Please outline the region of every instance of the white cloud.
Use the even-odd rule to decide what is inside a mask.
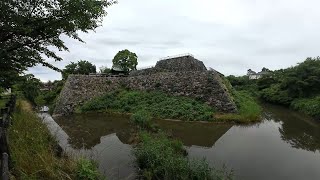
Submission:
[[[310,56],[318,56],[318,43],[320,39],[320,13],[318,9],[320,2],[313,0],[240,0],[203,0],[199,1],[191,0],[139,0],[135,1],[129,0],[119,0],[119,3],[107,9],[109,13],[103,22],[103,26],[98,28],[95,32],[81,33],[81,36],[86,43],[82,43],[63,37],[71,52],[57,52],[65,61],[53,63],[58,67],[62,68],[71,61],[76,61],[83,59],[91,61],[98,67],[112,65],[112,58],[119,50],[128,49],[136,53],[139,57],[139,66],[145,66],[154,65],[160,57],[183,53],[192,53],[200,60],[204,61],[206,65],[226,74],[234,74],[238,75],[245,74],[248,68],[256,70],[266,67],[273,69],[284,68],[295,64]],[[60,75],[42,67],[36,67],[29,70],[43,80],[51,80],[60,78]]]

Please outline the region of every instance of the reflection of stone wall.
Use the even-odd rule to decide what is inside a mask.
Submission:
[[[175,96],[185,96],[197,99],[203,101],[222,112],[237,112],[236,107],[229,94],[226,87],[222,82],[220,76],[216,73],[210,71],[198,72],[190,72],[168,72],[158,73],[147,76],[112,77],[92,77],[85,75],[70,75],[67,80],[65,85],[57,101],[56,108],[53,114],[68,114],[74,112],[75,107],[82,104],[86,101],[110,91],[118,89],[121,87],[129,88],[135,90],[144,90],[148,91],[159,90]]]

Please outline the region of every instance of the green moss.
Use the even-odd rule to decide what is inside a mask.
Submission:
[[[99,97],[87,102],[82,106],[77,109],[81,112],[94,111],[105,111],[110,110],[127,113],[135,113],[141,110],[143,110],[151,114],[151,116],[155,118],[168,119],[177,119],[195,121],[208,121],[213,120],[213,114],[216,112],[213,108],[204,103],[190,98],[184,97],[179,97],[171,96],[161,92],[153,92],[135,91],[124,90],[120,91],[116,91],[108,93],[103,96]]]

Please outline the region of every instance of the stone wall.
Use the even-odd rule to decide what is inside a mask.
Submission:
[[[193,71],[205,71],[207,70],[205,66],[202,61],[200,61],[191,56],[181,56],[183,57],[178,57],[170,59],[162,60],[157,62],[155,68],[165,70],[170,72],[174,72]]]
[[[236,106],[222,81],[222,80],[218,73],[211,71],[182,71],[180,72],[153,72],[147,75],[131,75],[128,77],[92,77],[85,75],[70,75],[67,80],[65,85],[57,101],[55,111],[54,109],[54,114],[60,114],[64,115],[74,112],[76,106],[80,105],[93,98],[114,90],[124,87],[135,90],[156,91],[162,91],[175,96],[185,96],[197,99],[206,103],[222,112],[236,112],[237,110]]]
[[[162,60],[158,61],[155,66],[156,67],[139,70],[130,72],[130,76],[150,75],[162,72],[176,72],[195,71],[207,71],[206,67],[205,66],[202,61],[200,61],[191,56],[181,56],[183,57],[178,57],[170,59]]]

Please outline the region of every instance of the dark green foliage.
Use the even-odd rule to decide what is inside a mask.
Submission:
[[[128,51],[130,50],[124,49],[126,50],[119,51],[115,56],[113,60],[113,65],[121,67],[124,71],[127,71],[136,70],[136,66],[138,65],[137,59],[137,55],[135,53]]]
[[[229,76],[228,78],[233,86],[238,89],[244,89],[252,92],[253,89],[248,87],[256,87],[254,91],[265,101],[286,106],[290,106],[307,114],[318,117],[318,112],[315,107],[318,107],[318,98],[317,98],[320,93],[320,57],[315,58],[308,58],[303,62],[295,66],[286,69],[282,69],[272,72],[267,76],[257,80],[250,80],[246,81],[241,77],[238,78],[233,76]]]
[[[269,79],[261,79],[260,81],[261,96],[264,100],[285,105],[289,105],[294,99],[298,98],[302,98],[311,97],[319,93],[320,85],[320,58],[318,57],[316,58],[307,58],[304,62],[297,65],[293,67],[276,71],[272,75]]]
[[[89,62],[85,60],[81,60],[76,63],[72,62],[68,65],[62,71],[62,76],[64,80],[67,79],[68,75],[71,74],[80,74],[87,75],[91,73],[96,73],[96,66]]]
[[[34,104],[35,104],[35,100],[37,96],[38,96],[40,92],[40,88],[41,84],[40,80],[34,77],[32,74],[27,74],[29,75],[21,76],[19,80],[19,81],[16,86],[16,91],[21,91],[24,96],[24,97]]]
[[[291,104],[291,107],[295,109],[300,111],[317,118],[318,119],[320,119],[320,96],[315,96],[317,97],[311,98],[298,99],[294,100]]]
[[[198,161],[196,160],[189,160],[185,155],[185,150],[182,143],[180,141],[169,139],[166,135],[161,133],[152,135],[144,132],[140,133],[140,142],[134,150],[134,154],[136,158],[137,165],[141,170],[140,175],[145,179],[175,179],[179,180],[186,179],[202,180],[209,179],[229,179],[232,177],[230,175],[226,176],[218,173],[211,168],[205,160]]]
[[[131,121],[140,128],[143,129],[150,129],[152,125],[152,121],[151,123],[152,118],[150,114],[146,111],[145,110],[142,110],[138,111],[131,116]]]
[[[0,73],[1,79],[3,72],[15,72],[20,73],[28,68],[40,64],[51,68],[55,70],[60,70],[47,62],[46,59],[51,58],[57,61],[61,61],[63,59],[55,54],[55,48],[60,51],[68,49],[61,37],[69,37],[83,42],[77,32],[87,32],[95,29],[100,25],[103,18],[107,13],[105,8],[115,3],[111,0],[49,0],[0,0],[0,6]],[[6,78],[0,80],[9,82],[10,78],[2,77]]]
[[[156,118],[167,119],[165,118],[188,120],[202,120],[206,121],[213,120],[213,115],[215,111],[209,106],[204,103],[191,99],[191,98],[171,96],[161,92],[154,92],[132,91],[124,90],[122,91],[116,91],[108,93],[101,97],[99,97],[85,103],[80,109],[80,110],[84,112],[89,111],[98,111],[113,110],[123,112],[129,112],[134,113],[144,109],[146,111]]]
[[[245,90],[249,92],[254,96],[257,96],[257,88],[258,90],[257,84],[257,80],[249,80],[248,76],[240,76],[238,77],[231,75],[226,77],[228,78],[227,79],[235,90],[240,90],[238,91]]]
[[[293,98],[289,96],[288,90],[282,90],[279,84],[273,84],[268,88],[261,90],[261,92],[260,97],[263,99],[268,101],[269,102],[286,105],[290,105],[291,101],[292,103]]]

